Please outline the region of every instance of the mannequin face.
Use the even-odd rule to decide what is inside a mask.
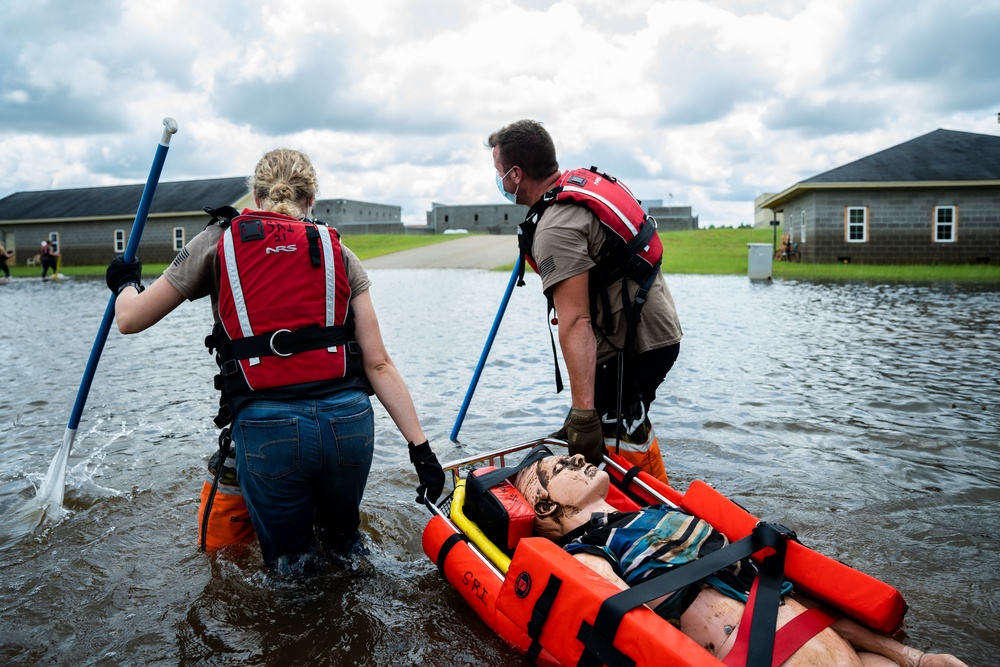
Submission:
[[[582,455],[569,456],[550,456],[530,466],[519,474],[515,485],[536,512],[536,533],[551,538],[560,537],[580,523],[578,515],[596,503],[603,504],[608,493],[609,479],[607,473],[586,462]]]

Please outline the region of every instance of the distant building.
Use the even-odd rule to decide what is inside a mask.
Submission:
[[[69,265],[103,264],[124,251],[145,184],[14,193],[0,200],[0,237],[5,247],[17,252],[16,261],[21,264],[33,261],[43,240],[51,243],[62,252],[63,263]],[[192,237],[203,230],[209,219],[202,208],[230,205],[240,210],[254,207],[245,177],[158,183],[142,236],[139,257],[146,263],[169,263]],[[316,200],[312,215],[345,234],[405,234],[400,207],[345,199]]]
[[[440,234],[447,230],[463,229],[471,233],[502,234],[516,234],[518,226],[524,220],[528,210],[528,206],[507,204],[492,204],[450,205],[433,203],[431,210],[427,212],[427,226],[434,229],[436,234]],[[659,231],[674,231],[698,228],[698,216],[694,215],[690,206],[650,206],[643,200],[643,209],[656,219]],[[661,200],[655,200],[649,203],[661,204]]]
[[[336,228],[343,234],[404,234],[406,231],[402,222],[401,207],[397,206],[344,199],[325,199],[316,201],[313,208],[314,217]]]
[[[774,196],[775,193],[764,193],[755,198],[754,203],[754,228],[771,228],[773,219],[777,219],[777,226],[782,226],[784,219],[784,212],[775,212],[770,209],[762,208],[762,203]]]
[[[785,230],[798,245],[803,261],[822,263],[845,262],[875,264],[1000,263],[1000,137],[940,129],[800,182],[762,201],[759,207],[784,214]]]
[[[432,209],[426,213],[427,225],[436,234],[441,234],[448,230],[465,230],[471,233],[483,233],[497,235],[516,234],[518,225],[524,220],[528,210],[527,206],[508,204],[487,204],[451,205],[432,203]]]
[[[29,263],[39,253],[41,241],[49,241],[61,252],[64,265],[106,264],[115,256],[124,252],[145,184],[130,185],[14,193],[0,200],[0,234],[6,247],[17,252],[17,264]],[[244,177],[158,184],[142,235],[139,256],[146,263],[169,263],[191,238],[204,229],[209,219],[202,209],[206,206],[216,207],[231,205],[239,209],[253,205]]]
[[[694,214],[691,206],[651,206],[645,210],[657,221],[657,228],[659,232],[682,231],[698,229],[700,219]]]

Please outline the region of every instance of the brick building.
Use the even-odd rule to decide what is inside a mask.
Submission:
[[[14,193],[0,200],[0,233],[7,247],[16,251],[18,264],[30,262],[38,252],[42,241],[49,241],[61,252],[63,265],[105,265],[116,255],[124,252],[145,184],[131,185]],[[158,184],[142,235],[139,256],[146,263],[169,263],[191,238],[204,229],[209,219],[202,209],[206,206],[232,205],[239,208],[252,204],[244,177]]]
[[[15,251],[15,264],[34,262],[42,241],[48,241],[61,253],[63,265],[98,265],[107,263],[116,255],[124,252],[145,184],[14,193],[0,200],[0,239],[6,248]],[[209,219],[202,208],[230,205],[240,210],[254,207],[245,177],[158,183],[139,247],[139,257],[146,263],[169,263],[191,238],[203,230]],[[402,234],[406,231],[401,221],[401,207],[341,199],[317,200],[313,215],[344,233],[365,234],[381,233]]]
[[[760,208],[783,214],[785,231],[798,246],[803,261],[819,263],[848,262],[874,264],[1000,263],[1000,137],[940,129],[800,182],[760,203]]]

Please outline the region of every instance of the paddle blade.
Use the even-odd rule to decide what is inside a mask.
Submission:
[[[39,488],[36,498],[40,507],[46,509],[61,508],[64,496],[65,478],[69,454],[76,435],[76,429],[67,428],[64,433],[64,437],[62,445],[50,464],[45,478]]]

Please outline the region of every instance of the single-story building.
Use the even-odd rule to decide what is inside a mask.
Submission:
[[[784,215],[784,231],[798,247],[803,262],[827,263],[840,262],[879,264],[1000,263],[1000,137],[940,129],[800,182],[760,203],[760,207]]]
[[[405,234],[406,230],[402,222],[401,207],[396,205],[381,204],[345,199],[321,199],[314,203],[312,216],[346,234]]]
[[[145,184],[14,193],[0,200],[0,240],[6,248],[16,253],[13,264],[35,263],[42,241],[48,241],[61,254],[63,265],[103,265],[125,250]],[[158,183],[142,236],[138,256],[146,263],[169,263],[191,238],[204,229],[209,220],[203,208],[230,205],[240,210],[253,207],[245,177]],[[401,207],[342,199],[318,200],[314,205],[313,216],[345,233],[364,234],[404,234],[406,230],[401,220]]]
[[[47,241],[59,251],[64,265],[105,265],[116,255],[124,253],[145,184],[130,185],[43,191],[18,192],[0,200],[0,233],[6,247],[16,252],[18,264],[29,262],[39,253],[41,242]],[[146,263],[169,263],[191,238],[204,229],[209,219],[202,207],[231,205],[239,209],[252,205],[245,177],[159,183],[150,205],[150,210],[142,235],[138,256]]]
[[[432,203],[432,209],[426,212],[427,227],[434,230],[433,234],[442,234],[447,230],[465,230],[471,233],[482,233],[496,235],[516,234],[519,224],[524,220],[528,210],[528,206],[509,204],[487,204],[453,205]]]
[[[452,205],[432,203],[432,209],[426,213],[427,227],[433,229],[435,234],[442,234],[447,230],[465,230],[471,233],[483,233],[497,235],[516,234],[519,224],[523,222],[528,210],[528,206],[509,204],[486,204]],[[690,206],[662,206],[662,200],[655,200],[649,203],[643,200],[642,205],[647,214],[651,215],[656,219],[659,232],[698,229],[698,217]]]

